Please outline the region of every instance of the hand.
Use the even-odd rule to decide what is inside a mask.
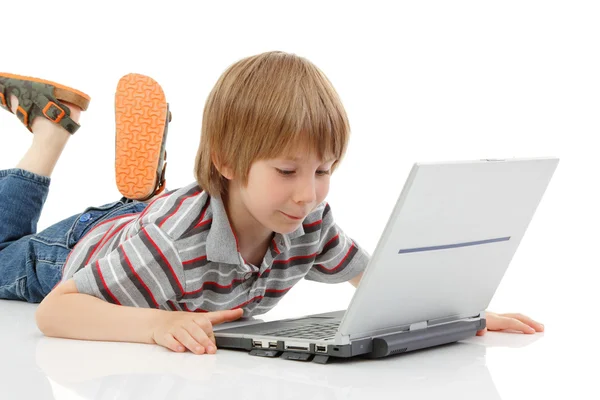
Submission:
[[[528,334],[531,334],[544,331],[544,325],[535,321],[528,317],[521,314],[498,314],[487,311],[486,314],[486,328],[477,332],[477,336],[482,336],[488,331],[510,330],[517,331]]]
[[[233,310],[228,310],[204,313],[198,313],[178,311],[165,311],[160,317],[157,324],[152,333],[152,339],[155,343],[175,352],[185,352],[186,348],[196,354],[202,354],[206,353],[213,354],[216,352],[216,340],[212,329],[213,325],[236,320],[240,318],[243,314],[243,309],[237,309]]]

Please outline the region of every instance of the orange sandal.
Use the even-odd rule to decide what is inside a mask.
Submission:
[[[166,152],[165,148],[168,128],[171,116],[164,92],[158,83],[151,78],[140,74],[128,74],[120,79],[117,88],[115,97],[116,131],[115,170],[117,186],[121,194],[127,198],[141,201],[145,201],[162,192],[165,188]]]
[[[26,127],[31,131],[31,124],[36,117],[41,116],[63,127],[71,134],[75,133],[81,126],[70,118],[71,110],[62,101],[73,104],[85,111],[89,107],[90,97],[86,94],[75,89],[49,81],[36,78],[5,73],[0,73],[0,106],[12,113],[11,107],[10,96],[15,95],[18,100],[17,116]]]

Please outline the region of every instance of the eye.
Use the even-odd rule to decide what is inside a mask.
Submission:
[[[317,170],[317,175],[321,176],[325,176],[330,174],[331,171],[329,170],[319,170],[318,172]]]
[[[289,176],[295,173],[295,171],[291,170],[283,170],[276,168],[277,172],[282,175],[285,176]]]

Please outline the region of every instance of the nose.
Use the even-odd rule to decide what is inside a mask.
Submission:
[[[311,177],[311,178],[299,180],[296,189],[294,197],[294,201],[297,203],[311,203],[316,201],[316,186],[315,177]]]

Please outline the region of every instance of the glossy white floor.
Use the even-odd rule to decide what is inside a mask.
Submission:
[[[328,399],[399,398],[406,395],[427,399],[515,399],[555,397],[562,398],[597,398],[596,375],[599,355],[595,331],[585,328],[587,320],[574,313],[572,322],[565,316],[545,320],[546,332],[533,335],[494,332],[454,344],[379,360],[360,359],[323,365],[278,359],[254,357],[242,352],[219,349],[216,355],[176,354],[157,346],[121,343],[76,341],[43,337],[34,324],[35,305],[0,300],[0,386],[2,399],[185,399],[208,398],[279,399]],[[263,319],[268,320],[281,315],[265,315]]]

